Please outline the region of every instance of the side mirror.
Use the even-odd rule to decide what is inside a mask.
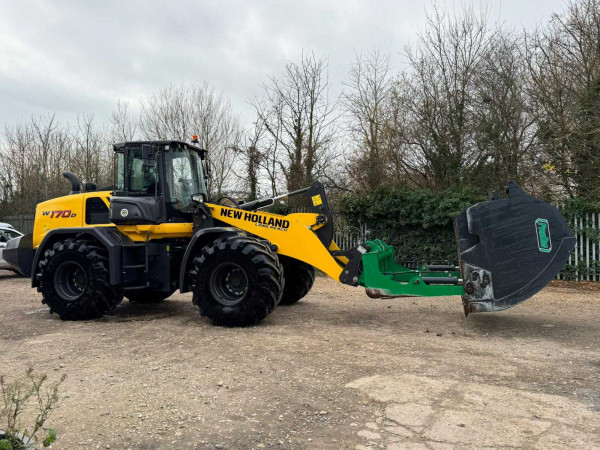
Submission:
[[[207,200],[206,194],[202,193],[197,193],[199,194],[195,194],[192,196],[192,200],[196,203],[205,203]]]
[[[155,151],[154,147],[151,145],[147,144],[143,144],[142,147],[142,153],[143,165],[147,167],[156,167]]]

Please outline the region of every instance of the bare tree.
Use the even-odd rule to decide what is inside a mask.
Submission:
[[[112,112],[111,117],[108,135],[111,143],[124,142],[135,140],[138,134],[138,119],[132,116],[129,110],[129,106],[127,102],[123,102],[119,99],[116,109]]]
[[[546,168],[556,174],[557,181],[569,195],[579,195],[596,200],[600,197],[600,111],[598,107],[600,100],[600,5],[598,0],[571,1],[565,13],[553,15],[548,26],[527,36],[526,58],[532,82],[530,93],[539,112],[539,138],[547,158]]]
[[[522,184],[527,184],[530,191],[541,193],[546,184],[540,182],[541,168],[536,139],[537,135],[536,114],[527,92],[527,68],[521,56],[520,48],[522,41],[511,34],[498,32],[491,43],[480,64],[475,82],[474,111],[476,148],[480,157],[478,163],[471,172],[473,184],[484,189],[501,191],[508,180],[515,180]]]
[[[235,162],[235,153],[233,149],[238,146],[241,136],[241,128],[233,113],[230,102],[207,85],[201,86],[169,86],[141,101],[140,130],[145,139],[158,139],[165,140],[174,139],[186,141],[196,134],[199,139],[199,145],[207,150],[211,171],[209,182],[209,195],[219,197],[228,191],[231,187]]]
[[[349,165],[349,173],[353,180],[364,190],[369,190],[381,185],[387,184],[390,179],[389,165],[392,151],[389,132],[394,130],[390,126],[392,110],[391,102],[393,83],[389,58],[376,51],[365,55],[357,54],[355,61],[351,67],[345,82],[345,89],[342,95],[342,105],[347,117],[347,130],[352,141],[351,159]]]
[[[106,142],[106,136],[95,124],[93,115],[80,115],[77,120],[77,127],[73,136],[73,147],[71,155],[71,169],[78,174],[81,179],[85,181],[94,182],[103,186],[107,186],[111,184],[112,172],[112,149]]]
[[[272,77],[268,83],[263,85],[264,99],[252,101],[258,117],[264,124],[271,141],[270,147],[278,151],[273,156],[285,178],[287,190],[293,191],[310,184],[319,172],[326,170],[328,163],[328,155],[335,133],[335,103],[330,103],[328,96],[327,61],[323,59],[316,59],[314,55],[303,55],[300,63],[289,62],[283,77]]]
[[[472,9],[465,9],[461,15],[448,16],[436,8],[433,15],[428,17],[426,30],[419,35],[416,48],[406,50],[410,70],[404,73],[400,80],[402,87],[398,100],[404,103],[398,108],[407,111],[410,119],[404,134],[408,152],[406,160],[407,170],[417,175],[427,184],[435,188],[443,188],[461,185],[471,176],[471,172],[480,162],[481,157],[474,143],[474,106],[475,80],[481,68],[482,60],[497,32],[488,28],[486,13],[475,14]]]
[[[14,126],[6,126],[4,132],[4,136],[2,148],[2,156],[0,159],[0,175],[2,179],[2,214],[13,214],[23,210],[14,208],[19,204],[25,207],[30,206],[31,198],[28,194],[32,194],[27,185],[32,176],[34,175],[29,155],[31,142],[33,135],[30,128],[24,124],[19,124]]]
[[[281,136],[283,125],[282,121],[276,119],[273,115],[279,108],[271,108],[264,99],[259,100],[255,99],[252,103],[258,113],[256,117],[252,129],[247,133],[257,138],[254,144],[258,153],[257,160],[260,168],[260,172],[265,179],[266,189],[273,196],[278,195],[280,186],[285,183],[282,167],[283,166],[280,140],[272,136]],[[269,124],[269,130],[267,127],[267,121]]]
[[[70,167],[72,137],[68,128],[64,127],[56,120],[54,115],[38,118],[32,118],[29,125],[33,138],[30,143],[31,155],[33,166],[39,174],[38,183],[34,184],[38,189],[38,198],[51,198],[60,192],[64,192],[65,183],[62,177],[62,172]]]
[[[198,127],[194,124],[196,87],[192,86],[180,86],[170,85],[148,97],[140,100],[140,106],[141,110],[139,128],[145,139],[170,140],[189,140]]]
[[[12,126],[5,127],[0,166],[0,182],[3,198],[2,206],[3,214],[31,213],[38,202],[69,192],[68,185],[62,177],[62,171],[69,169],[71,161],[71,150],[72,138],[68,129],[56,121],[54,114],[43,117],[32,117],[30,121]]]
[[[239,160],[240,170],[236,174],[241,184],[237,191],[248,200],[253,200],[257,199],[261,190],[261,179],[262,177],[261,170],[263,155],[259,149],[259,144],[265,132],[265,128],[258,119],[244,134],[239,147],[234,148],[236,155]]]

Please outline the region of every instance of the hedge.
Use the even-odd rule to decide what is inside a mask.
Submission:
[[[473,204],[488,199],[483,194],[468,188],[457,190],[434,191],[427,189],[413,189],[382,188],[362,195],[348,195],[342,198],[339,205],[340,213],[349,224],[354,226],[365,225],[370,231],[370,238],[379,238],[394,246],[398,261],[443,262],[457,263],[457,252],[453,226],[454,218],[465,208]]]

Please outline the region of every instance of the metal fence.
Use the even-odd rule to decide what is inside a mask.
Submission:
[[[368,239],[369,231],[364,227],[360,227],[349,226],[342,222],[338,222],[336,221],[334,225],[334,240],[341,249],[346,250],[356,247],[363,242]]]
[[[570,225],[574,232],[577,240],[577,244],[569,259],[567,265],[563,271],[558,275],[557,279],[574,279],[580,281],[600,281],[600,213],[587,213],[583,216],[575,217]]]
[[[557,279],[570,279],[592,281],[600,281],[600,214],[594,213],[588,213],[583,216],[575,218],[571,224],[577,239],[577,246],[571,255],[567,264],[561,273],[557,275]],[[369,230],[365,227],[357,227],[349,226],[342,221],[336,221],[334,239],[341,249],[353,248],[371,237]],[[0,222],[8,222],[18,230],[26,234],[33,232],[34,215],[16,215],[0,217]],[[412,261],[403,261],[399,263],[411,268],[416,268],[420,262]]]

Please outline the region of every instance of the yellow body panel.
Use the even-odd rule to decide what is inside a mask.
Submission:
[[[245,211],[220,205],[206,204],[211,209],[213,218],[268,240],[277,247],[277,253],[295,258],[314,266],[335,280],[339,279],[343,269],[330,254],[328,250],[309,227],[316,225],[317,214],[311,213],[295,213],[284,216],[256,211]]]
[[[109,226],[116,226],[112,223],[88,225],[85,221],[85,203],[88,198],[97,197],[101,198],[108,208],[110,205],[111,191],[93,192],[69,195],[52,199],[38,204],[36,208],[36,213],[33,234],[33,245],[36,249],[49,231],[59,228],[66,228],[92,226],[96,227]],[[126,235],[132,240],[137,242],[146,240],[150,231],[150,239],[186,237],[192,237],[192,223],[167,223],[158,225],[132,225],[118,226],[119,231]]]
[[[337,245],[332,242],[328,249],[320,241],[311,228],[318,229],[321,225],[316,224],[318,215],[313,213],[294,213],[285,216],[258,211],[247,211],[214,204],[206,204],[215,219],[265,239],[277,246],[277,253],[301,260],[317,268],[337,281],[343,269],[340,264],[327,250],[338,250]],[[33,236],[34,249],[38,247],[47,233],[56,228],[115,226],[114,224],[92,225],[85,224],[85,201],[91,197],[101,197],[108,207],[111,192],[103,191],[79,194],[75,194],[57,198],[37,204]],[[122,225],[116,227],[135,242],[166,238],[191,238],[193,233],[192,223],[164,223],[157,225]],[[346,257],[337,259],[343,264],[347,263]]]
[[[59,228],[66,228],[88,226],[85,222],[85,202],[87,198],[94,197],[99,197],[109,206],[110,191],[99,191],[97,192],[85,193],[69,195],[52,199],[38,204],[36,208],[35,219],[33,233],[33,247],[37,248],[49,231]],[[111,224],[94,226],[110,226]]]
[[[129,237],[132,241],[139,242],[147,240],[170,238],[191,238],[193,233],[193,228],[192,223],[164,223],[157,225],[121,225],[117,226],[118,230]]]

